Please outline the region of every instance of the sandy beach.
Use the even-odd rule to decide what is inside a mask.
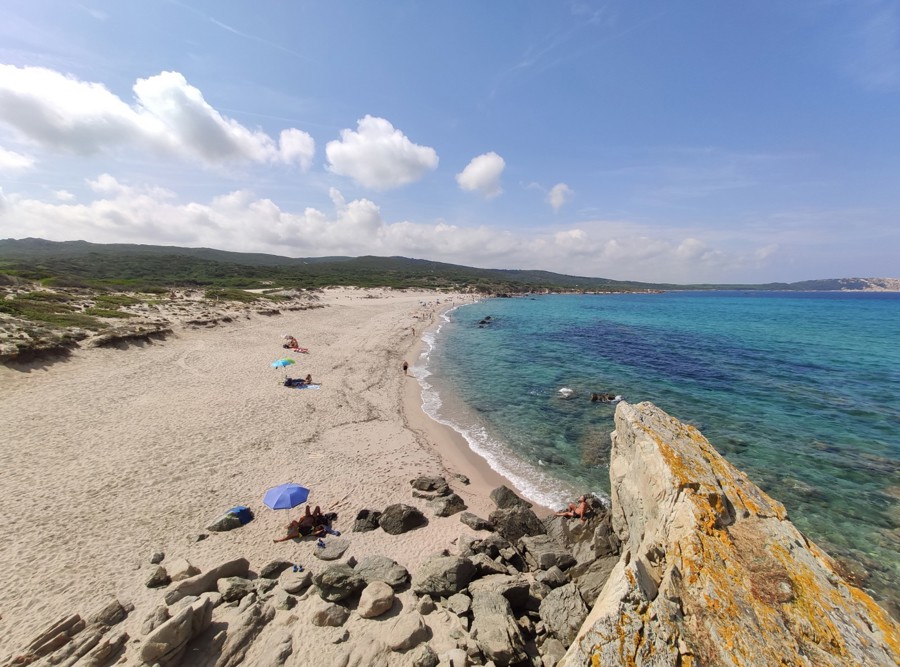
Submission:
[[[17,370],[0,366],[0,477],[6,536],[0,547],[0,565],[8,581],[0,590],[0,658],[13,654],[50,623],[67,614],[90,612],[110,596],[142,606],[160,594],[143,586],[149,557],[155,551],[187,559],[202,570],[241,555],[256,569],[277,558],[303,564],[313,570],[324,565],[313,557],[314,541],[272,543],[299,510],[269,510],[261,501],[267,487],[295,481],[311,489],[310,503],[339,514],[334,526],[352,541],[347,556],[386,555],[413,571],[423,560],[471,530],[456,515],[440,519],[427,512],[429,525],[394,537],[382,531],[349,532],[358,511],[403,502],[425,510],[426,503],[411,496],[410,480],[419,475],[444,475],[474,513],[485,517],[493,507],[486,493],[505,481],[488,468],[457,434],[431,420],[422,412],[420,389],[414,376],[423,329],[434,324],[439,313],[472,297],[350,288],[325,290],[319,303],[325,307],[272,316],[254,315],[212,328],[179,328],[167,340],[119,349],[80,350],[67,360]],[[283,372],[269,364],[285,354],[280,336],[287,331],[296,336],[309,353],[297,354],[288,374],[297,377],[310,373],[321,390],[294,390],[282,386]],[[196,542],[189,538],[236,504],[250,506],[257,518],[239,529]],[[410,376],[403,375],[402,360],[411,362]],[[471,482],[464,485],[453,473],[465,475]]]

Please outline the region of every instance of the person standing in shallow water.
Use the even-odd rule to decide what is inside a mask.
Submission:
[[[404,375],[408,375],[408,362],[404,360],[402,364],[402,369],[404,373]]]

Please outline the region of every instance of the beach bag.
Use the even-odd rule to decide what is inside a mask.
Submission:
[[[242,525],[249,523],[254,517],[252,511],[247,506],[237,506],[228,510],[228,514],[236,516]]]

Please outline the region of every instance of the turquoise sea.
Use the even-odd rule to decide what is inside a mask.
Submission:
[[[680,420],[695,425],[726,458],[787,507],[792,522],[831,554],[849,563],[865,580],[865,587],[896,612],[900,596],[900,295],[895,293],[805,293],[724,291],[602,295],[559,295],[487,299],[449,312],[435,332],[426,335],[426,350],[414,369],[422,385],[425,411],[463,433],[471,447],[533,500],[554,508],[586,490],[609,495],[608,465],[614,405],[590,402],[591,392],[611,393],[633,403],[649,400]],[[575,392],[565,401],[558,390],[565,387]]]

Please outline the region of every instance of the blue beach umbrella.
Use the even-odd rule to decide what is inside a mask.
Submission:
[[[289,509],[306,501],[309,495],[309,489],[294,483],[285,483],[267,490],[264,497],[264,504],[272,509]]]
[[[293,359],[283,358],[272,362],[271,366],[277,368],[283,368],[296,362]]]

